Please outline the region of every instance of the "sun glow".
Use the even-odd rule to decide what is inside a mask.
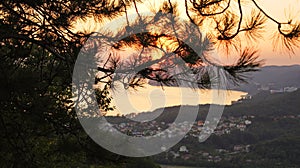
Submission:
[[[276,49],[272,45],[272,35],[277,29],[276,24],[271,22],[267,22],[265,28],[264,37],[260,40],[254,43],[244,40],[241,41],[241,47],[250,47],[257,48],[260,52],[260,58],[266,60],[266,65],[283,65],[300,64],[300,48],[295,49],[295,54],[290,57],[286,56],[287,54]],[[271,16],[283,22],[292,18],[295,20],[300,20],[300,4],[299,0],[292,0],[285,2],[278,0],[265,0],[256,2]],[[74,32],[82,31],[87,32],[97,31],[98,30],[111,21],[107,20],[101,23],[97,22],[96,23],[92,17],[85,20],[78,20],[74,25]],[[144,3],[138,4],[138,9],[141,14],[152,13],[158,10],[162,2],[158,0],[152,0]],[[238,57],[233,55],[239,55],[239,53],[231,53],[230,56],[226,55],[224,52],[220,51],[220,62],[234,63]],[[188,19],[185,13],[185,8],[184,1],[179,1],[177,0],[179,17],[186,20]],[[243,1],[244,5],[243,7],[244,15],[250,14],[254,6],[251,0]],[[122,16],[117,23],[113,26],[110,25],[110,29],[115,32],[121,27],[126,25],[126,20],[125,16]],[[207,25],[201,30],[203,34],[207,34],[211,28],[216,27],[209,20],[205,23]],[[136,11],[133,6],[130,9],[129,7],[127,13],[131,22],[135,19],[131,17]],[[161,54],[154,54],[153,57],[155,58],[159,58]],[[163,39],[158,40],[162,43],[167,43],[167,41]],[[240,40],[245,38],[239,35]]]

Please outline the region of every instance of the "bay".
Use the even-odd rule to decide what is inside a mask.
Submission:
[[[118,89],[111,92],[113,100],[111,105],[115,106],[115,110],[107,113],[107,116],[122,115],[133,113],[150,112],[155,110],[159,108],[175,106],[182,105],[189,105],[210,104],[231,105],[232,101],[236,101],[248,93],[244,92],[231,90],[219,90],[199,89],[195,89],[179,87],[165,87],[147,85],[142,88],[138,88],[137,90],[131,89]]]

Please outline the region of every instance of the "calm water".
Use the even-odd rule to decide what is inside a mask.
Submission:
[[[215,104],[230,105],[232,101],[238,100],[242,95],[246,95],[248,93],[238,91],[210,90],[195,89],[175,87],[165,87],[153,86],[148,85],[143,88],[138,88],[138,90],[128,89],[130,90],[118,90],[113,92],[113,100],[112,104],[117,108],[113,112],[109,112],[107,115],[125,114],[152,111],[158,108],[174,106],[179,105],[187,105],[210,104]]]

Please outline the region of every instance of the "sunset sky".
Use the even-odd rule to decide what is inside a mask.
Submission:
[[[260,58],[265,60],[265,65],[287,65],[300,64],[300,48],[296,49],[294,54],[283,52],[279,50],[274,50],[274,47],[272,46],[273,38],[272,40],[273,33],[277,31],[277,25],[272,22],[267,22],[265,35],[264,39],[259,41],[254,47],[259,50]],[[300,0],[290,0],[286,1],[280,0],[259,0],[255,1],[266,11],[265,12],[277,20],[282,22],[286,22],[290,16],[296,20],[300,21]],[[251,0],[245,0],[241,2],[243,2],[248,9],[245,9],[246,13],[250,9],[251,10],[254,6]],[[235,60],[237,59],[231,58],[235,56],[230,57],[224,56],[220,59],[226,61],[231,59]],[[177,0],[178,3],[183,7],[184,5],[184,1]],[[245,42],[244,46],[248,46],[247,41],[243,41]],[[154,4],[159,4],[157,0]],[[184,9],[182,9],[184,13]]]
[[[127,97],[121,94],[114,95],[115,99],[113,104],[124,109],[118,109],[107,115],[125,114],[130,112],[143,111],[151,111],[160,107],[172,106],[181,104],[180,94],[178,88],[167,88],[173,91],[166,90],[163,93],[161,89],[155,88],[139,90],[139,94],[132,94]],[[274,50],[273,43],[273,35],[277,30],[277,24],[271,22],[267,22],[263,39],[255,43],[251,43],[247,40],[242,40],[242,47],[252,47],[258,50],[259,58],[265,60],[265,65],[289,65],[300,64],[300,48],[295,48],[295,54],[285,52],[281,50]],[[266,13],[278,21],[282,22],[286,22],[290,16],[300,22],[300,2],[297,0],[281,1],[283,0],[257,0],[257,2]],[[102,23],[96,23],[92,18],[87,21],[78,23],[76,27],[77,30],[91,30],[96,31],[104,25],[112,30],[121,25],[115,20]],[[148,0],[143,3],[138,5],[139,13],[145,13],[150,12],[151,9],[157,9],[163,1],[156,0]],[[223,63],[232,63],[238,59],[238,53],[228,56],[218,53],[218,59]],[[202,99],[201,102],[196,101],[196,104],[200,103],[204,104],[214,102],[217,100],[210,97],[212,93],[201,95]],[[254,7],[251,0],[243,0],[244,3],[243,10],[246,14]],[[178,0],[180,17],[187,18],[184,10],[184,1],[180,1]],[[239,98],[242,93],[232,93],[228,97],[226,104],[230,104],[231,101]],[[125,17],[117,20],[126,24]],[[132,9],[128,13],[134,14],[136,10]],[[160,95],[160,97],[158,98],[152,95]],[[123,100],[129,100],[129,102],[125,101],[125,105]],[[176,93],[175,95],[171,95],[170,93]],[[162,96],[167,99],[162,100]],[[190,98],[190,100],[194,100],[194,98]],[[171,1],[175,3],[175,0]],[[143,99],[146,101],[141,101]]]
[[[265,59],[265,65],[287,65],[300,64],[300,49],[299,47],[295,49],[295,54],[285,52],[281,50],[274,50],[272,37],[273,33],[277,31],[277,25],[272,22],[267,22],[265,30],[264,38],[256,43],[257,44],[252,43],[250,44],[245,40],[242,42],[244,47],[249,46],[253,47],[259,51],[260,59]],[[290,17],[294,18],[300,22],[300,0],[290,0],[286,1],[278,0],[257,0],[257,2],[265,12],[271,16],[275,19],[282,22],[286,22]],[[162,1],[158,0],[148,0],[139,5],[139,12],[142,13],[149,12],[149,9],[158,8]],[[97,29],[104,25],[101,23],[95,23],[92,18],[84,23],[80,22],[76,25],[76,29],[79,30]],[[229,56],[223,56],[220,53],[219,58],[222,61],[230,63],[237,59],[237,53]],[[245,9],[243,9],[245,12],[250,11],[254,7],[251,0],[243,0]],[[184,8],[184,1],[176,0],[171,1],[174,2],[178,2],[179,6],[179,10],[182,14],[179,16],[185,17]],[[135,13],[135,9],[131,9],[128,13]]]
[[[265,59],[266,61],[265,60],[266,65],[287,65],[300,64],[300,48],[296,49],[294,55],[292,54],[290,55],[287,53],[282,52],[273,50],[272,41],[272,35],[269,35],[268,32],[274,33],[273,32],[277,31],[277,25],[271,22],[268,25],[267,29],[266,36],[264,39],[259,42],[257,46],[260,50],[261,59]],[[300,1],[298,0],[290,0],[286,1],[280,0],[258,0],[257,3],[271,16],[277,20],[284,22],[291,16],[300,22]]]

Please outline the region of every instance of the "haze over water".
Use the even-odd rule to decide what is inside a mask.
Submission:
[[[238,91],[228,90],[212,90],[194,89],[178,87],[165,87],[155,86],[147,85],[143,88],[138,88],[138,90],[128,89],[130,90],[120,90],[114,91],[112,95],[113,99],[112,106],[116,106],[116,109],[107,113],[107,116],[121,114],[119,115],[124,115],[132,113],[150,112],[155,110],[159,108],[175,106],[182,105],[190,105],[209,104],[213,104],[230,105],[234,101],[240,99],[242,95],[246,95],[248,93]]]

